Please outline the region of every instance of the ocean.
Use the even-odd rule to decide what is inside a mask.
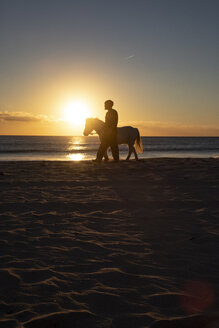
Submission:
[[[99,144],[99,140],[97,136],[82,137],[48,136],[0,136],[0,161],[31,161],[40,160],[71,161],[90,160],[95,158]],[[205,158],[212,157],[219,157],[219,137],[142,137],[143,153],[139,154],[139,158],[175,157]],[[126,145],[119,146],[121,160],[125,159],[128,153],[128,149]],[[133,153],[131,159],[135,159]],[[111,153],[109,150],[109,155],[111,158]]]

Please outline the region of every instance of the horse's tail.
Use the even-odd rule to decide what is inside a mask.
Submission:
[[[137,138],[136,138],[134,146],[138,154],[139,153],[143,153],[143,147],[139,131],[137,128]]]

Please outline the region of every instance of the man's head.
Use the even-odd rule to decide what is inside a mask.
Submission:
[[[105,110],[107,110],[112,109],[112,108],[114,104],[112,100],[106,100],[104,104]]]

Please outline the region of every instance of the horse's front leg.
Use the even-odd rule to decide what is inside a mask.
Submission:
[[[107,148],[106,151],[104,153],[103,158],[104,156],[104,161],[109,161],[109,158],[107,152]],[[103,134],[99,135],[100,142],[102,143],[103,136],[101,135]]]
[[[109,158],[107,152],[107,148],[106,151],[104,153],[104,161],[109,161]]]

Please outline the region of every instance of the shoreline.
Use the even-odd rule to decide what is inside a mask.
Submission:
[[[139,157],[139,159],[137,162],[150,160],[169,159],[177,160],[177,159],[181,160],[186,159],[192,160],[192,159],[196,160],[209,159],[209,160],[214,159],[219,159],[219,155],[204,156],[203,154],[196,154],[196,156],[188,155],[186,156],[177,154],[172,156],[164,155],[162,156],[156,155],[152,157],[142,157],[144,158]],[[83,163],[92,162],[93,159],[95,159],[95,156],[92,157],[87,159],[72,159],[70,158],[66,159],[62,158],[58,159],[52,159],[54,158],[48,159],[49,158],[44,159],[40,158],[41,159],[32,159],[30,156],[30,159],[1,159],[0,157],[0,163],[17,162],[64,162]],[[124,155],[124,158],[119,159],[119,162],[127,162]],[[128,161],[131,162],[135,162],[137,161],[133,158],[132,158]],[[114,161],[111,157],[108,162],[110,163]],[[102,163],[106,164],[103,159]]]
[[[211,158],[155,158],[126,162],[97,164],[90,161],[22,161],[0,162],[0,183],[1,187],[0,210],[0,289],[1,293],[0,308],[0,326],[20,328],[73,327],[157,327],[183,327],[190,328],[196,325],[207,328],[211,325],[219,325],[218,305],[219,281],[219,227],[218,223],[219,211],[219,159]]]

